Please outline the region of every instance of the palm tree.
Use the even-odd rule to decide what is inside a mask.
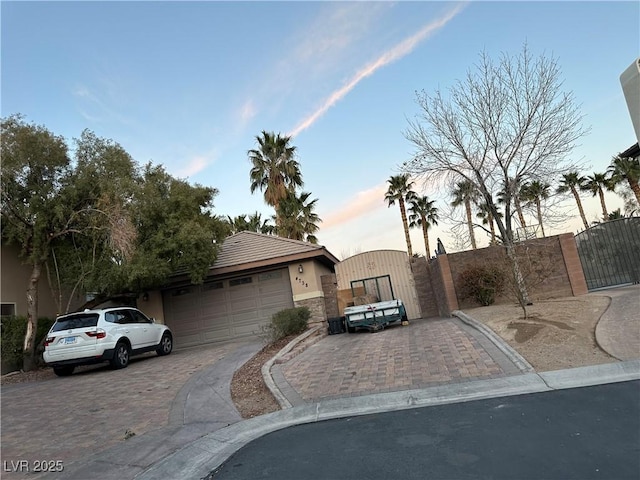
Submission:
[[[526,223],[521,203],[521,200],[524,200],[524,194],[523,187],[518,180],[510,179],[509,186],[498,192],[497,196],[499,204],[506,204],[509,198],[513,198],[513,204],[517,213],[519,222],[521,227],[526,227]]]
[[[248,150],[248,156],[253,165],[250,172],[251,193],[258,189],[264,192],[264,199],[267,204],[274,207],[276,212],[275,221],[277,227],[280,223],[281,219],[278,213],[279,204],[290,192],[303,185],[299,164],[294,158],[296,147],[290,145],[291,137],[277,135],[273,133],[262,131],[262,135],[255,137],[259,148]]]
[[[578,191],[587,180],[576,171],[575,171],[564,174],[557,189],[557,193],[565,193],[570,191],[573,195],[578,207],[579,212],[585,228],[588,229],[589,227],[579,195]]]
[[[606,174],[593,172],[593,175],[586,177],[585,182],[581,187],[582,190],[591,192],[593,196],[599,196],[603,214],[603,220],[607,221],[609,217],[605,201],[603,188],[613,192],[614,185],[610,178],[608,178]]]
[[[402,219],[409,258],[413,256],[405,205],[405,202],[410,202],[415,198],[416,194],[412,189],[413,185],[408,174],[399,174],[401,175],[392,176],[386,181],[390,184],[387,191],[385,194],[385,199],[389,207],[393,205],[398,201]]]
[[[312,193],[306,192],[302,192],[299,197],[293,192],[289,192],[287,196],[281,200],[278,207],[277,216],[279,216],[281,223],[275,227],[276,234],[283,237],[301,241],[305,241],[316,244],[318,240],[314,234],[320,229],[318,225],[322,220],[314,211],[318,199],[308,200]]]
[[[471,203],[477,203],[479,199],[479,194],[474,184],[467,180],[456,182],[456,188],[451,192],[454,199],[451,203],[451,207],[457,207],[461,205],[465,205],[467,221],[471,243],[473,249],[477,248],[473,227]]]
[[[438,208],[434,206],[435,201],[430,201],[427,196],[417,197],[410,200],[410,205],[409,228],[422,227],[427,259],[431,257],[429,244],[428,229],[433,225],[437,225],[439,217],[438,214]]]
[[[639,184],[640,178],[640,158],[622,157],[619,155],[612,158],[612,161],[607,171],[610,175],[611,181],[615,184],[621,183],[625,180],[627,181],[636,198],[639,206],[640,204],[640,188]]]
[[[549,197],[550,185],[536,180],[523,186],[520,191],[520,194],[525,201],[535,204],[538,222],[542,232],[543,237],[546,237],[543,224],[541,206],[541,201],[545,200]]]
[[[268,219],[262,220],[260,212],[256,212],[248,216],[245,214],[234,217],[227,216],[227,221],[226,221],[230,228],[231,234],[234,234],[243,231],[248,231],[266,234],[273,234],[274,227],[270,224]]]
[[[491,237],[490,241],[490,245],[497,245],[497,240],[495,231],[494,218],[493,214],[490,208],[486,202],[483,202],[478,205],[478,213],[475,215],[482,220],[483,225],[489,225]],[[498,211],[498,215],[501,219],[504,216]]]

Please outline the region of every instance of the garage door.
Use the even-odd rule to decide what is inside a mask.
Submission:
[[[258,335],[262,326],[269,322],[273,314],[283,309],[293,307],[292,292],[287,268],[278,270],[220,281],[209,282],[202,285],[174,288],[163,293],[165,321],[174,333],[176,347],[190,346]]]

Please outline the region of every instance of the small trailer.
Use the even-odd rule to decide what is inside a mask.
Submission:
[[[405,308],[401,300],[395,299],[393,300],[385,301],[361,305],[346,307],[344,310],[345,324],[347,332],[352,333],[358,328],[365,328],[373,332],[383,329],[390,324],[407,320],[407,316]]]

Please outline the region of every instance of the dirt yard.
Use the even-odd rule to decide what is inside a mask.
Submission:
[[[538,371],[547,371],[613,362],[618,361],[606,353],[597,345],[595,337],[595,327],[600,317],[608,307],[610,300],[607,296],[584,295],[579,297],[571,297],[541,301],[528,307],[528,319],[524,319],[522,309],[515,305],[496,305],[463,310],[465,313],[489,327],[524,357]]]

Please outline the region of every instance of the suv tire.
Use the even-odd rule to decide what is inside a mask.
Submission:
[[[172,336],[170,333],[165,332],[162,337],[160,342],[156,350],[157,355],[162,356],[170,354],[172,350],[173,345]]]
[[[62,366],[58,367],[53,367],[53,372],[58,376],[64,377],[62,376],[68,376],[72,375],[73,372],[75,367],[73,366]]]
[[[114,355],[110,362],[111,367],[115,369],[120,369],[125,368],[129,364],[130,354],[130,350],[128,345],[124,342],[118,342],[114,350]]]

